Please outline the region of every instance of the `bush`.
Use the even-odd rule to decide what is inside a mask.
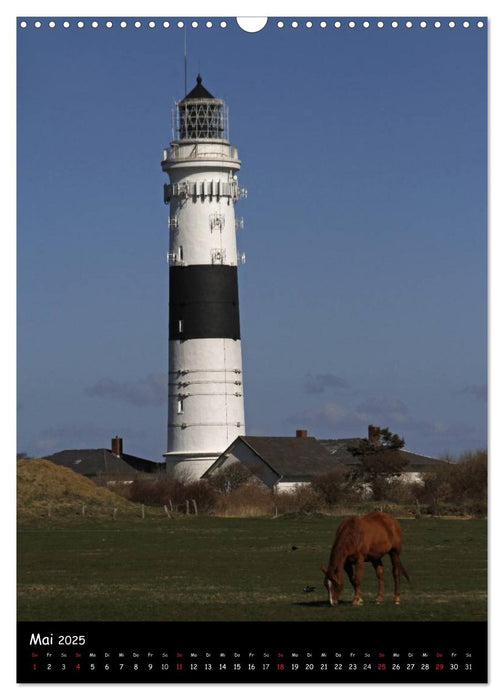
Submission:
[[[236,517],[255,517],[269,515],[273,514],[274,506],[273,494],[267,487],[250,481],[227,493],[220,494],[217,501],[216,510],[216,515]]]
[[[448,514],[473,515],[479,517],[485,517],[487,510],[487,451],[478,451],[473,453],[465,453],[457,463],[441,468],[436,472],[425,475],[423,486],[415,487],[417,498],[427,504],[430,513],[437,515]]]
[[[221,493],[229,493],[234,490],[239,488],[249,481],[254,479],[254,472],[252,467],[242,462],[237,462],[216,470],[214,474],[207,480],[215,490]]]
[[[319,495],[323,500],[324,504],[330,507],[344,503],[348,503],[349,499],[355,498],[354,492],[352,492],[348,479],[348,470],[332,470],[320,474],[313,479],[311,486]]]
[[[396,476],[389,477],[383,476],[378,476],[375,480],[373,486],[373,499],[379,501],[385,500],[400,504],[413,503],[415,499],[413,483]]]
[[[142,478],[135,479],[130,487],[129,496],[130,500],[148,505],[157,505],[162,506],[172,504],[174,508],[182,505],[185,509],[185,502],[195,500],[199,513],[207,513],[213,509],[217,500],[217,493],[208,482],[200,480],[190,481],[182,481],[163,475],[154,479]]]
[[[308,484],[306,485],[298,485],[291,490],[274,494],[273,497],[278,514],[293,513],[313,513],[321,510],[324,504],[323,496]]]

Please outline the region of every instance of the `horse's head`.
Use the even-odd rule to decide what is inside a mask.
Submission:
[[[339,597],[343,588],[343,581],[342,572],[332,568],[327,569],[323,567],[320,568],[324,574],[324,584],[328,591],[329,599],[329,604],[332,606],[337,605]]]

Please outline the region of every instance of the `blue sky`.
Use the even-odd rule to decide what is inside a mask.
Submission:
[[[229,19],[227,29],[188,28],[189,90],[199,70],[208,89],[229,103],[231,140],[243,162],[240,181],[250,194],[237,211],[246,221],[237,241],[248,260],[239,272],[246,420],[248,434],[292,435],[300,427],[319,437],[364,436],[368,422],[385,426],[403,436],[409,449],[433,455],[479,448],[486,445],[486,29],[448,25],[420,27],[378,27],[369,16],[371,27],[277,28],[272,21],[259,34],[245,34]],[[183,97],[183,29],[148,28],[145,17],[141,28],[100,27],[35,29],[32,23],[18,35],[18,449],[37,456],[68,448],[107,446],[113,434],[122,434],[126,451],[159,461],[166,446],[166,399],[168,277],[166,209],[162,199],[161,153],[171,140],[170,111],[174,100]]]

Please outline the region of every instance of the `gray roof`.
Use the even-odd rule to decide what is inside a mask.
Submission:
[[[348,449],[350,447],[357,447],[362,439],[360,438],[343,438],[341,439],[323,439],[318,441],[320,444],[342,463],[349,467],[356,467],[360,466],[359,458],[353,455]],[[443,460],[437,459],[402,449],[398,452],[409,461],[405,471],[417,472],[428,471],[437,467],[443,463]]]
[[[79,449],[75,450],[64,450],[45,457],[44,458],[56,464],[67,467],[80,474],[88,477],[100,474],[128,476],[132,478],[137,474],[136,470],[120,457],[115,456],[109,449]]]
[[[308,481],[321,472],[334,469],[342,469],[346,466],[342,464],[325,450],[314,437],[293,437],[241,436],[234,442],[241,441],[260,457],[269,467],[281,477],[290,479],[294,478]],[[226,452],[233,450],[231,445]]]
[[[361,438],[346,438],[344,439],[326,439],[318,440],[319,444],[322,446],[341,462],[350,467],[359,466],[360,462],[358,458],[348,451],[348,447],[358,447],[361,441]]]

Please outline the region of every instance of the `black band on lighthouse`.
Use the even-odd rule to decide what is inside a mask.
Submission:
[[[170,305],[169,336],[170,340],[183,340],[201,338],[229,338],[237,340],[240,336],[237,268],[233,266],[215,265],[194,265],[190,266],[173,266],[170,270]]]

